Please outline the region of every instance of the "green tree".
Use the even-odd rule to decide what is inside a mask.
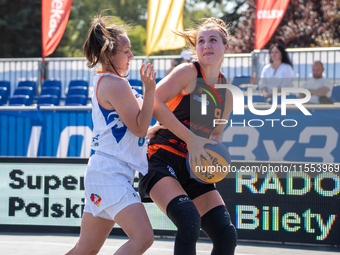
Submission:
[[[12,1],[0,0],[0,32],[1,36],[0,45],[0,58],[18,58],[37,57],[41,57],[42,52],[41,47],[41,0],[34,0],[26,1],[22,0],[18,1]]]
[[[73,0],[72,8],[66,30],[56,50],[48,57],[82,57],[82,47],[84,42],[93,17],[101,13],[104,15],[110,15],[120,17],[123,22],[131,24],[133,28],[131,34],[134,53],[140,55],[145,55],[145,42],[146,32],[145,30],[147,7],[148,0],[103,0],[99,1],[85,0]],[[11,1],[5,0],[0,0],[0,31],[1,35],[0,45],[1,49],[0,58],[14,58],[41,57],[42,48],[41,37],[41,0],[32,0],[28,1],[22,0]]]
[[[212,10],[215,10],[214,14],[215,17],[219,18],[228,23],[232,26],[230,28],[232,32],[236,27],[239,21],[242,16],[242,11],[246,9],[247,5],[245,4],[246,0],[193,0],[196,4],[204,2],[206,4],[206,8],[208,8]]]
[[[141,32],[140,41],[135,39],[139,38],[136,35],[132,44],[132,51],[145,55],[145,42],[142,48],[143,39],[146,40],[145,29],[146,19],[145,14],[147,11],[147,0],[136,1],[132,0],[104,0],[100,1],[86,0],[73,0],[72,8],[68,24],[63,37],[55,53],[50,56],[56,56],[59,54],[64,54],[69,57],[82,57],[82,47],[87,35],[88,30],[94,17],[99,14],[119,17],[124,22],[131,25],[132,29],[132,36],[136,34],[135,30]]]
[[[135,57],[136,56],[145,56],[146,52],[146,31],[144,27],[140,25],[138,25],[129,30],[129,37],[131,44],[131,50]]]
[[[285,14],[277,29],[264,48],[268,48],[272,43],[279,43],[284,45],[288,48],[305,47],[331,47],[340,46],[340,0],[291,0],[288,6]],[[235,31],[235,44],[233,48],[234,52],[250,52],[254,49],[255,27],[255,20],[256,0],[247,0],[246,2],[249,7],[242,15],[242,20],[238,23],[238,27]]]
[[[148,0],[103,0],[99,1],[87,0],[73,0],[72,8],[66,29],[62,38],[57,48],[49,57],[83,57],[82,48],[84,42],[93,17],[99,14],[119,17],[121,21],[132,26],[129,34],[132,45],[132,50],[135,56],[145,56],[146,30]],[[41,57],[41,0],[32,0],[28,1],[22,0],[11,1],[5,0],[0,0],[0,31],[2,35],[0,42],[1,50],[0,57],[5,58],[18,57],[16,58],[37,57]],[[226,1],[213,1],[217,3],[215,8],[208,6],[196,3],[203,1],[187,0],[185,4],[184,15],[184,28],[189,28],[194,26],[200,19],[209,17],[222,15],[218,4],[222,5]],[[152,55],[178,55],[183,49],[156,52]]]
[[[83,56],[82,51],[82,46],[87,32],[93,17],[105,10],[104,14],[116,16],[126,23],[130,25],[131,29],[129,32],[129,36],[131,41],[132,51],[135,56],[145,56],[146,52],[145,48],[146,44],[146,33],[147,13],[148,1],[146,0],[139,1],[133,0],[104,0],[100,2],[94,2],[91,0],[74,0],[69,22],[65,32],[66,36],[62,40],[58,49],[60,52],[64,52],[71,57],[78,57]],[[184,28],[188,28],[194,26],[200,19],[209,17],[214,15],[210,8],[196,8],[194,2],[187,1],[185,5],[184,12]],[[151,55],[178,55],[184,49],[179,49],[175,50],[169,50],[152,53]],[[57,50],[54,55],[58,54]]]

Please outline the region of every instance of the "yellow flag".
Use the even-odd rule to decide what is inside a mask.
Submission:
[[[149,55],[153,52],[156,52],[162,50],[176,49],[181,48],[185,46],[185,39],[179,36],[174,34],[171,30],[176,31],[183,31],[183,12],[184,4],[185,0],[149,0],[148,5],[147,35],[146,48],[146,54]]]

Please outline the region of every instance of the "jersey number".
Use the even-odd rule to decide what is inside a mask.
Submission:
[[[215,118],[220,119],[221,117],[221,109],[216,108],[215,111]]]

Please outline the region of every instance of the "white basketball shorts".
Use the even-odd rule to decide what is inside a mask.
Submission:
[[[85,188],[85,207],[84,212],[90,213],[95,217],[100,217],[111,220],[114,220],[115,216],[123,209],[132,204],[137,203],[142,203],[136,191],[134,190],[133,185],[135,171],[133,170],[125,163],[112,156],[96,152],[96,154],[92,155],[89,161],[84,180]]]

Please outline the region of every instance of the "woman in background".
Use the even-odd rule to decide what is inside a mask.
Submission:
[[[262,71],[261,75],[261,79],[259,83],[259,88],[265,98],[265,102],[266,101],[271,103],[272,99],[272,91],[275,86],[278,90],[278,93],[280,93],[282,87],[292,87],[292,79],[294,76],[294,72],[292,66],[293,66],[285,49],[285,47],[279,44],[274,44],[270,46],[269,54],[270,52],[270,64],[265,65]]]

